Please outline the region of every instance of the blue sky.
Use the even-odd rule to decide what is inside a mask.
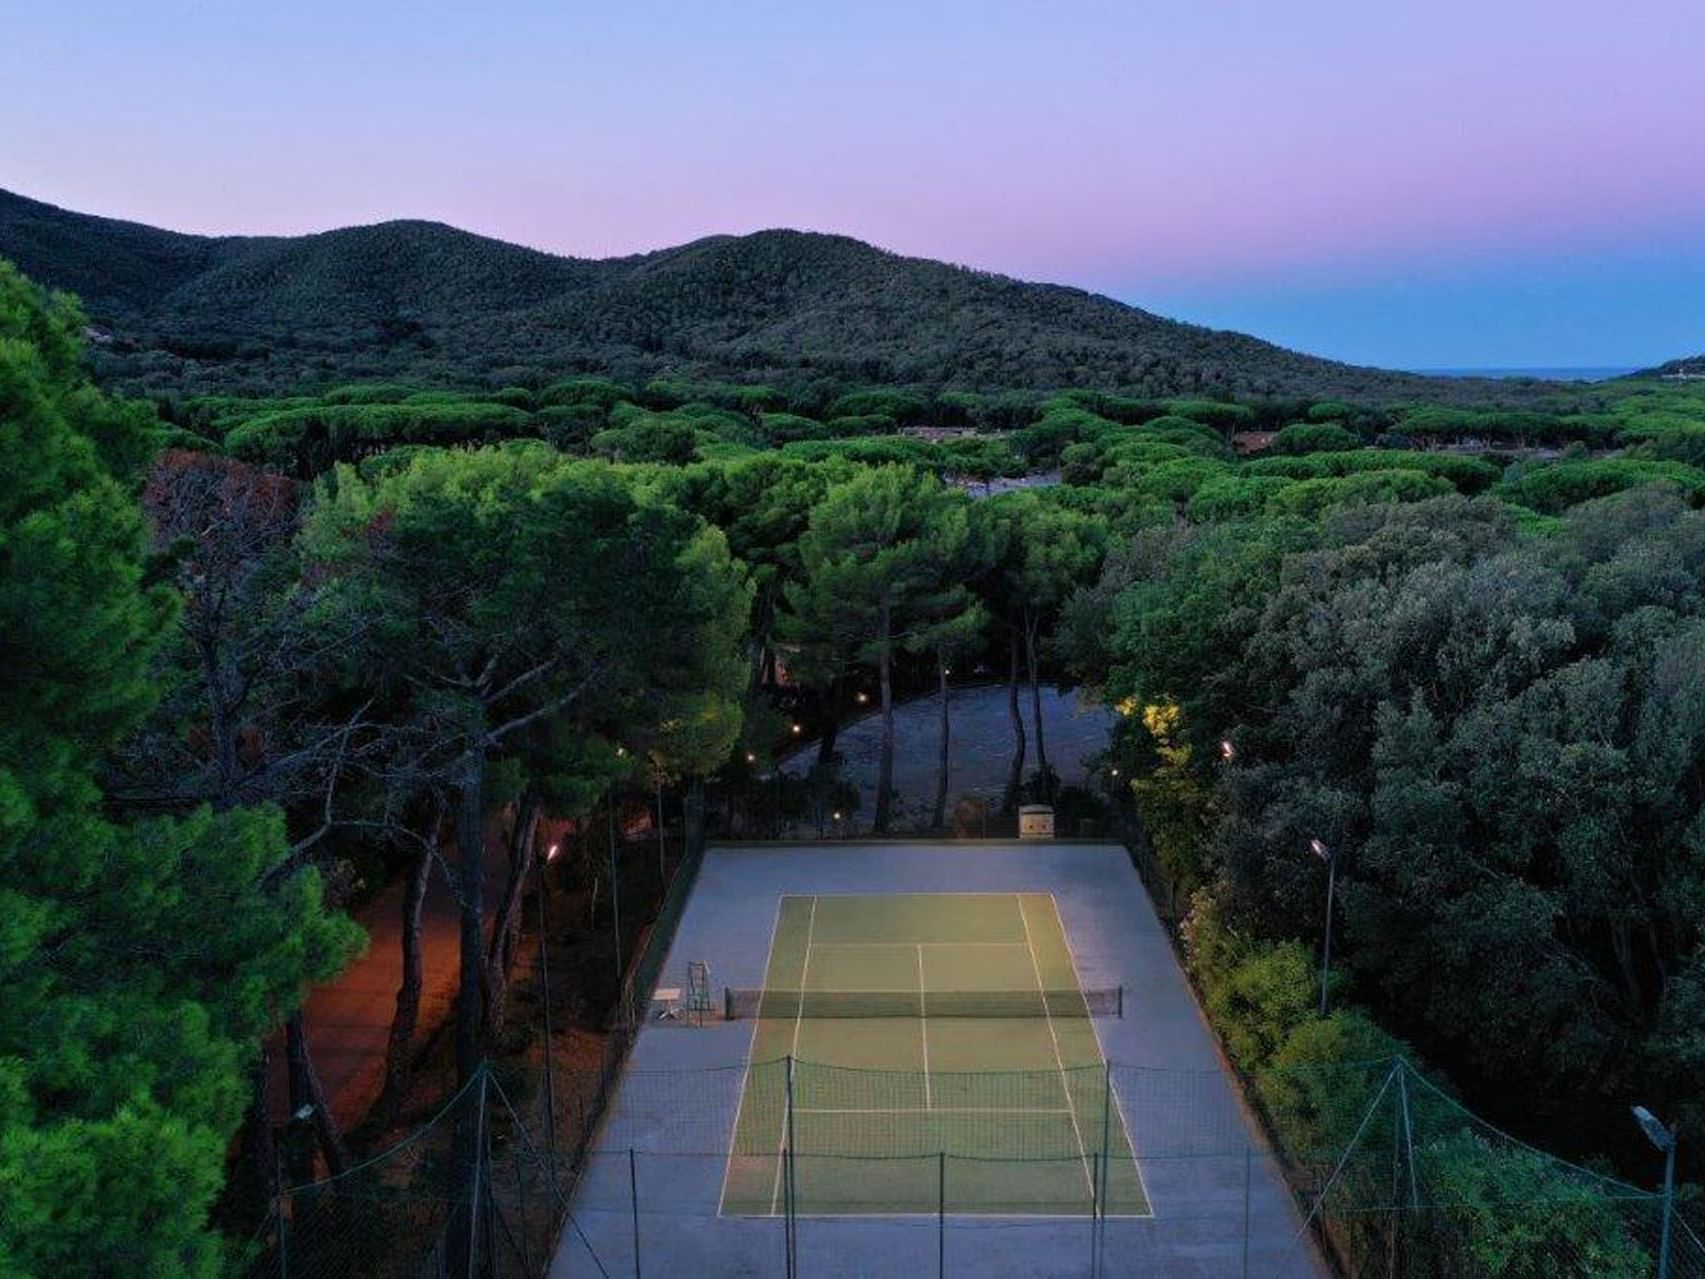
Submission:
[[[483,4],[331,0],[0,0],[0,185],[68,207],[192,231],[293,233],[395,217],[427,217],[558,252],[594,257],[781,225],[842,232],[903,252],[1094,289],[1166,314],[1245,331],[1335,358],[1405,367],[1645,364],[1705,349],[1705,3],[1695,0],[1050,0],[731,0],[614,5],[571,0],[492,0]]]

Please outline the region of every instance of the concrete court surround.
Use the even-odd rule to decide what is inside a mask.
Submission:
[[[1083,987],[1125,986],[1124,1017],[1093,1019],[1153,1206],[1152,1218],[1108,1218],[1102,1226],[1102,1275],[1260,1276],[1325,1274],[1273,1158],[1227,1075],[1143,886],[1122,845],[1084,842],[868,841],[711,846],[681,922],[659,984],[682,985],[688,960],[708,960],[713,990],[763,985],[779,897],[832,893],[1032,892],[1053,894]],[[721,1191],[756,1022],[717,1018],[700,1027],[653,1021],[637,1036],[619,1090],[571,1206],[576,1224],[565,1229],[551,1268],[553,1278],[598,1274],[587,1247],[611,1276],[635,1274],[634,1184],[638,1186],[639,1272],[649,1276],[780,1276],[786,1272],[783,1219],[721,1215]],[[799,1276],[902,1276],[935,1274],[944,1257],[948,1275],[1081,1276],[1091,1274],[1092,1224],[1083,1219],[947,1215],[944,1242],[935,1216],[798,1217]]]

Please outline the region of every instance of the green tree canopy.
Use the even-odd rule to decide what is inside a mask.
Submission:
[[[146,455],[145,417],[100,396],[81,376],[75,341],[81,319],[0,264],[0,447],[13,471],[0,500],[0,883],[0,1254],[0,1270],[25,1274],[86,1270],[92,1262],[121,1273],[214,1275],[221,1271],[225,1247],[207,1220],[246,1101],[244,1072],[262,1037],[299,1001],[305,981],[331,975],[356,944],[349,926],[326,913],[311,870],[274,878],[289,858],[279,813],[238,809],[118,828],[103,816],[96,768],[101,755],[137,726],[152,701],[147,668],[173,607],[167,594],[143,585],[141,520],[124,461]]]

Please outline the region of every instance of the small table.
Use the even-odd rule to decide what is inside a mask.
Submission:
[[[681,988],[659,988],[654,993],[654,1002],[662,1004],[657,1016],[657,1020],[679,1020],[679,1006],[682,996]]]

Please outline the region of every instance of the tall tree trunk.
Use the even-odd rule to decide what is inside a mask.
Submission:
[[[423,907],[430,878],[432,848],[438,837],[435,829],[411,866],[402,901],[401,919],[402,925],[401,942],[402,974],[396,997],[396,1006],[388,1037],[384,1085],[378,1105],[379,1114],[386,1125],[393,1121],[399,1108],[410,1072],[410,1058],[423,988],[423,956],[421,934]]]
[[[829,763],[837,742],[839,725],[838,702],[838,680],[831,679],[828,684],[818,691],[818,702],[824,726],[819,745],[816,762],[820,766],[825,766]]]
[[[891,668],[891,606],[885,603],[882,610],[881,621],[882,628],[879,661],[882,732],[875,812],[873,831],[878,834],[886,833],[890,821],[894,739]]]
[[[1054,798],[1052,781],[1045,749],[1042,703],[1040,694],[1038,664],[1036,654],[1035,625],[1027,625],[1025,639],[1027,672],[1030,681],[1037,758],[1039,775],[1050,801]]]
[[[485,1019],[487,1035],[494,1040],[503,1028],[510,971],[515,953],[524,885],[533,863],[535,835],[542,811],[537,791],[529,786],[523,794],[517,808],[509,842],[507,879],[503,898],[498,911],[489,945]]]
[[[457,839],[459,858],[458,884],[460,909],[459,974],[457,1009],[456,1050],[459,1081],[464,1084],[472,1079],[481,1062],[483,1014],[482,1005],[484,964],[483,917],[484,840],[483,835],[483,788],[485,761],[483,745],[470,747],[463,760],[458,790]]]
[[[334,1176],[341,1174],[349,1165],[349,1156],[342,1132],[332,1111],[313,1063],[303,1027],[302,1013],[298,1011],[286,1021],[286,1038],[291,1111],[293,1117],[305,1107],[310,1109],[319,1145],[326,1158],[329,1172]]]
[[[1009,634],[1008,710],[1014,734],[1015,746],[1003,799],[1003,811],[1010,813],[1016,808],[1018,795],[1022,784],[1026,750],[1026,735],[1022,716],[1019,707],[1019,679],[1020,673],[1019,640],[1016,630]]]
[[[941,830],[945,825],[945,813],[949,781],[950,733],[949,690],[946,652],[938,649],[936,654],[937,660],[939,695],[939,740],[938,773],[932,823],[932,829]]]

